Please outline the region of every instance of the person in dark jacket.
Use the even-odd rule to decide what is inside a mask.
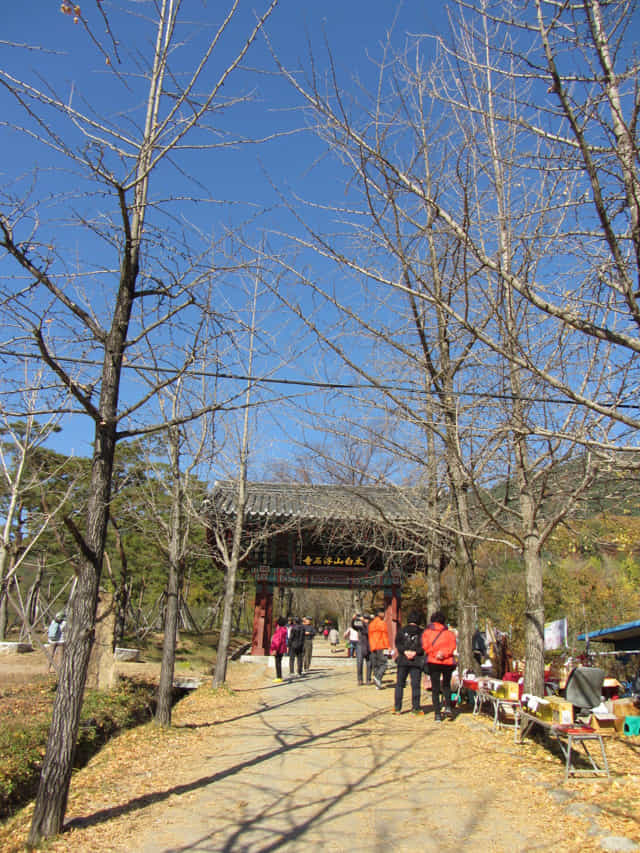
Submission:
[[[420,626],[420,613],[409,613],[407,625],[399,628],[396,637],[395,644],[398,655],[396,662],[397,670],[397,676],[395,690],[394,713],[401,713],[404,688],[408,677],[411,681],[412,714],[424,714],[420,707],[421,678],[424,666],[425,657],[421,642],[422,630]]]
[[[356,663],[357,679],[358,685],[363,685],[364,681],[364,665],[366,660],[366,684],[371,683],[372,673],[368,633],[368,619],[360,614],[357,614],[352,621],[352,626],[358,633],[358,639],[356,643]]]
[[[291,676],[293,675],[296,668],[298,677],[302,674],[302,670],[304,643],[304,630],[299,617],[296,617],[289,633],[289,672]]]
[[[313,649],[313,639],[315,635],[315,629],[309,617],[304,617],[302,625],[303,631],[303,672],[309,672]]]
[[[476,674],[481,675],[482,673],[482,664],[487,656],[487,646],[484,634],[477,627],[472,638],[472,652],[476,666]]]

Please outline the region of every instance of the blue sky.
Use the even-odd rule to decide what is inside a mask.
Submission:
[[[344,196],[343,174],[327,159],[316,160],[323,148],[311,133],[304,132],[304,120],[295,94],[278,75],[264,41],[260,38],[223,93],[228,96],[251,91],[248,104],[215,115],[213,121],[228,137],[257,137],[297,130],[264,144],[188,153],[184,172],[163,175],[163,191],[202,197],[198,205],[184,205],[182,211],[201,229],[219,233],[228,224],[248,221],[264,207],[273,211],[245,229],[248,240],[257,239],[261,228],[291,226],[291,221],[279,206],[278,192],[298,193],[315,200],[332,202]],[[96,0],[81,2],[82,13],[102,48],[52,0],[33,0],[27,7],[13,2],[3,9],[0,65],[13,76],[27,80],[44,91],[56,91],[64,100],[98,116],[108,116],[115,126],[127,130],[129,118],[138,113],[145,86],[136,91],[136,79],[128,76],[126,86],[114,82],[113,69],[129,73],[154,34],[144,17],[151,4],[102,2],[118,45],[114,47],[105,31]],[[402,45],[405,32],[426,32],[444,25],[444,7],[425,3],[351,2],[290,2],[283,0],[266,26],[270,42],[281,60],[290,67],[310,67],[310,51],[321,75],[327,69],[327,48],[331,51],[342,86],[354,92],[375,87],[378,60],[391,26],[396,47]],[[14,192],[25,193],[37,169],[41,197],[51,194],[40,209],[49,218],[40,227],[41,238],[63,244],[67,269],[83,267],[94,281],[93,308],[109,300],[108,280],[101,269],[113,264],[103,246],[69,225],[69,208],[88,216],[100,215],[100,198],[55,154],[10,128],[24,119],[17,104],[4,88],[0,92],[2,157],[0,184]],[[294,330],[272,308],[268,327],[273,337],[288,335],[299,355],[279,373],[312,379],[336,372],[336,366],[318,364],[301,329]],[[225,6],[210,2],[184,2],[187,43],[182,49],[183,68],[208,38]],[[89,418],[73,418],[55,440],[55,448],[89,455],[93,431]],[[247,4],[219,48],[219,71],[245,37],[253,20],[253,6]],[[262,417],[258,432],[268,454],[285,455],[292,446],[280,427],[267,427]],[[335,270],[312,258],[314,276],[336,277]],[[15,271],[4,262],[0,270],[10,276]],[[186,173],[196,176],[197,183],[181,180]],[[247,298],[237,288],[238,304]],[[109,55],[111,66],[107,65],[102,49]],[[292,434],[300,428],[291,422]]]
[[[288,257],[295,250],[276,233],[301,230],[283,204],[279,195],[338,206],[352,202],[347,170],[325,152],[324,144],[308,129],[298,96],[280,76],[263,39],[259,38],[241,67],[225,86],[221,97],[231,99],[249,93],[248,102],[213,111],[209,120],[216,142],[271,137],[269,142],[187,150],[175,156],[175,167],[164,166],[152,181],[152,194],[168,199],[170,216],[153,214],[159,246],[165,228],[184,228],[187,251],[196,229],[205,237],[220,241],[218,256],[229,246],[223,231],[241,225],[247,243],[258,244],[266,233],[273,249]],[[144,15],[154,4],[128,1],[102,3],[118,44],[114,46],[106,36],[96,0],[81,5],[100,47],[50,0],[35,0],[26,11],[15,2],[7,8],[2,29],[1,66],[17,78],[26,79],[44,91],[55,90],[64,101],[107,122],[117,132],[127,133],[142,122],[146,88],[140,60],[152,44],[154,29]],[[384,44],[390,31],[394,50],[401,50],[408,35],[434,33],[446,27],[446,4],[367,2],[291,2],[282,0],[266,26],[272,49],[287,67],[309,73],[312,57],[319,82],[328,72],[328,50],[332,55],[340,91],[350,106],[375,91]],[[118,253],[72,219],[78,214],[101,225],[115,212],[113,201],[59,155],[11,128],[24,120],[18,105],[4,87],[0,87],[0,134],[4,155],[0,170],[0,186],[23,196],[37,175],[41,241],[60,246],[59,269],[72,285],[79,270],[87,287],[90,307],[107,318]],[[261,325],[273,348],[258,359],[254,372],[306,380],[352,381],[354,374],[325,352],[320,356],[307,329],[264,293],[260,301]],[[255,417],[255,472],[265,472],[272,460],[296,455],[295,439],[312,433],[321,413],[350,430],[349,417],[357,418],[354,399],[343,400],[336,394],[295,390],[306,397],[306,411],[296,412],[279,402],[271,415],[265,408]],[[193,59],[211,39],[225,5],[184,0],[184,23],[172,62],[177,76],[192,67]],[[333,289],[364,313],[369,309],[366,295],[349,275],[312,252],[304,252],[294,263],[327,290]],[[247,4],[218,46],[210,79],[224,71],[253,24],[253,5]],[[70,420],[55,441],[56,448],[89,455],[93,433],[92,422],[86,418]],[[251,281],[230,275],[221,286],[221,304],[246,316]],[[369,340],[353,336],[350,350],[373,369],[387,369],[375,361],[390,354],[369,352]],[[305,208],[305,219],[324,228],[337,228],[333,211]],[[171,239],[156,254],[167,267],[181,269],[180,255]],[[294,284],[291,290],[307,315],[316,310],[313,295]],[[243,374],[244,360],[225,356],[222,371]],[[77,146],[85,140],[67,121],[65,131]],[[336,317],[322,305],[320,319],[326,329]],[[158,337],[156,343],[170,361],[171,342]],[[197,146],[211,140],[203,129],[191,138]],[[375,260],[386,270],[387,252],[383,247]],[[0,273],[12,276],[14,269],[0,260]],[[140,390],[125,383],[123,400]],[[264,395],[265,400],[284,392],[277,386]],[[390,323],[402,323],[390,305]],[[112,168],[122,170],[115,157],[111,159]],[[52,127],[58,131],[58,117],[52,116]],[[370,302],[380,311],[381,300]],[[398,145],[405,144],[398,130]]]

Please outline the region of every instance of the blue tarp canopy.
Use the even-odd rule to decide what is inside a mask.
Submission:
[[[580,641],[586,641],[613,642],[616,651],[633,651],[640,648],[640,620],[624,623],[613,627],[591,632],[579,634],[577,638]]]

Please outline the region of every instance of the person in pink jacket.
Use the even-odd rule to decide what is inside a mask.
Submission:
[[[277,626],[271,640],[270,649],[270,653],[275,654],[275,663],[276,675],[275,682],[279,683],[283,681],[282,674],[282,658],[287,650],[287,635],[286,620],[281,616],[277,621]]]
[[[431,615],[431,622],[422,635],[422,647],[425,653],[428,671],[431,681],[433,702],[436,722],[441,722],[441,690],[444,698],[444,714],[449,718],[453,716],[451,705],[451,679],[455,663],[454,655],[456,648],[456,636],[446,625],[444,614],[440,610]]]

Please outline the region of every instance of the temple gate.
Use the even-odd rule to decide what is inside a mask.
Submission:
[[[273,601],[275,589],[296,587],[383,591],[385,615],[392,644],[401,618],[401,594],[404,580],[417,569],[416,549],[405,547],[410,530],[415,542],[419,510],[413,493],[409,502],[407,490],[384,487],[366,487],[247,483],[243,533],[247,556],[242,562],[255,579],[256,587],[251,654],[267,655],[273,628]],[[210,520],[224,530],[229,531],[236,513],[237,486],[231,482],[216,483],[210,499]]]

